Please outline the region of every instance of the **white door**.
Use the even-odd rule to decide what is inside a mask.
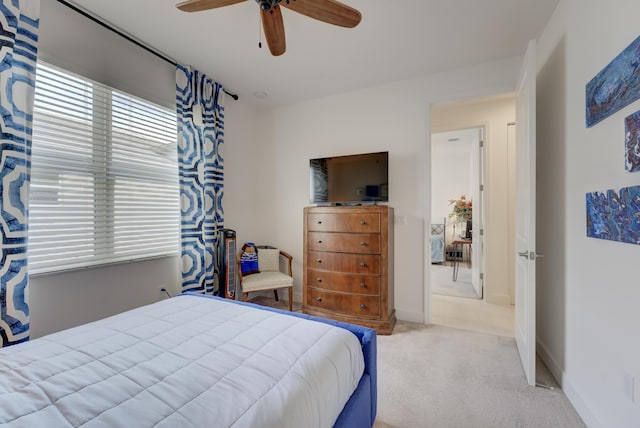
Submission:
[[[472,216],[472,233],[471,256],[471,276],[472,284],[478,296],[482,299],[483,293],[483,280],[481,275],[482,269],[483,239],[483,191],[481,191],[484,185],[483,161],[484,145],[483,128],[478,128],[478,141],[472,142],[470,171],[471,183],[471,189],[470,196],[473,203]]]
[[[535,276],[536,260],[535,244],[536,180],[536,85],[535,41],[530,40],[518,80],[516,104],[516,180],[515,233],[515,248],[517,252],[515,266],[515,334],[518,349],[528,383],[535,386],[536,341],[535,320],[536,280]]]
[[[515,305],[515,256],[516,252],[515,243],[515,201],[516,191],[515,187],[516,175],[515,169],[516,159],[516,126],[515,122],[507,123],[507,152],[508,176],[507,180],[508,186],[508,216],[509,220],[508,225],[508,243],[507,245],[509,258],[508,259],[508,292],[510,305]]]

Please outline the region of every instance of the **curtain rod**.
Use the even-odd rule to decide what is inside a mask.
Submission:
[[[76,6],[64,0],[56,0],[60,3],[107,29],[122,37],[132,43],[140,47],[168,63],[177,66],[177,62],[164,54],[146,45],[138,40],[102,21],[95,16]],[[235,100],[238,100],[238,95],[230,92],[223,88],[224,92]]]

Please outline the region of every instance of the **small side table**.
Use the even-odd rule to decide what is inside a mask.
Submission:
[[[453,241],[452,244],[454,252],[456,255],[459,253],[461,257],[454,257],[452,261],[452,269],[453,267],[452,276],[452,280],[457,281],[458,272],[459,268],[459,264],[464,258],[464,248],[467,247],[467,264],[470,268],[471,260],[471,249],[472,239],[464,239],[460,238]]]

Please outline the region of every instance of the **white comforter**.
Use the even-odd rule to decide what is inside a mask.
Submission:
[[[213,299],[187,295],[181,296],[127,312],[99,321],[0,350],[0,424],[18,427],[231,427],[329,427],[333,425],[347,400],[357,386],[364,369],[361,347],[356,337],[348,331],[324,324]]]

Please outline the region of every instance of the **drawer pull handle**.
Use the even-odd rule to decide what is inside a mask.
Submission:
[[[367,243],[363,241],[361,241],[360,244],[362,246],[367,246]]]
[[[317,263],[322,263],[322,260],[321,259],[317,259]]]
[[[317,243],[321,244],[322,242],[322,240],[317,240]]]
[[[364,262],[360,262],[359,265],[361,267],[366,267],[366,264]]]
[[[362,288],[366,288],[366,284],[364,282],[360,284],[361,289]]]
[[[317,299],[315,299],[319,302],[322,302],[322,298],[321,297],[317,297]]]
[[[360,308],[363,309],[367,308],[366,307],[366,305],[364,304],[360,304]]]
[[[322,278],[319,277],[315,280],[319,283],[323,282],[322,281]]]
[[[364,225],[367,223],[363,220],[360,220],[360,225]]]

